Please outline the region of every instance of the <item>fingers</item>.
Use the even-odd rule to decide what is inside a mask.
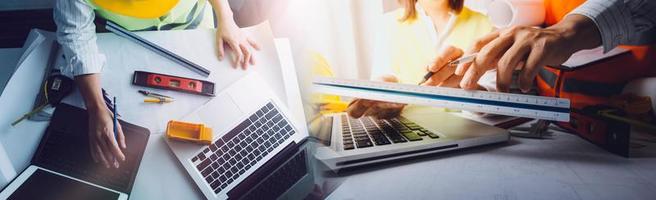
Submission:
[[[384,75],[380,77],[379,76],[378,80],[384,82],[398,83],[399,81],[397,77],[393,75]]]
[[[477,82],[480,78],[487,70],[495,68],[497,64],[499,59],[513,43],[513,38],[509,36],[500,36],[489,43],[483,47],[476,57],[473,63],[467,70],[460,84],[461,87],[465,89],[476,89],[478,86]]]
[[[499,31],[495,31],[493,32],[488,34],[477,40],[471,48],[467,51],[467,55],[469,55],[475,53],[480,52],[483,47],[495,39],[499,37]],[[457,70],[456,68],[455,74],[459,76],[463,76],[466,72],[473,62],[469,62],[462,64],[458,65]]]
[[[526,45],[519,44],[515,44],[510,48],[508,50],[498,62],[497,73],[496,86],[498,91],[503,92],[508,92],[510,87],[515,69],[519,68],[523,68],[524,60],[527,56],[530,50],[530,46]]]
[[[251,46],[252,47],[257,50],[259,51],[260,49],[260,47],[258,43],[254,40],[250,38],[247,38],[247,41]]]
[[[387,119],[394,118],[399,116],[405,104],[394,103],[386,102],[377,102],[376,104],[372,105],[364,115],[367,116],[371,116],[375,118],[382,119]]]
[[[510,66],[506,67],[500,67],[497,69],[496,80],[496,87],[497,91],[502,92],[508,92],[510,91],[510,87],[513,83],[513,76],[514,72],[520,70],[524,68],[525,62],[520,60],[514,67]]]
[[[487,69],[486,68],[478,67],[474,62],[467,70],[464,75],[460,82],[459,86],[464,89],[469,90],[476,90],[478,87],[478,81],[484,74]]]
[[[113,156],[113,157],[117,158],[121,161],[125,161],[125,157],[120,148],[118,143],[115,138],[113,134],[105,134],[105,141],[109,149]]]
[[[511,84],[512,84],[512,75],[516,68],[523,68],[523,62],[527,57],[531,50],[531,44],[526,43],[518,41],[514,41],[516,42],[506,51],[498,62],[497,71],[497,81],[496,79],[497,86],[497,90],[503,92],[508,92]]]
[[[97,146],[92,138],[90,136],[89,141],[89,151],[94,162],[97,163],[101,160],[100,159],[98,155],[98,153],[96,149]]]
[[[447,87],[458,88],[459,86],[460,81],[462,77],[461,76],[453,75],[446,80],[440,84],[436,86],[443,87]]]
[[[429,67],[429,71],[433,72],[437,72],[445,66],[450,62],[456,59],[461,57],[463,55],[463,51],[460,49],[456,47],[452,46],[447,47],[441,51],[437,57]]]
[[[358,99],[351,104],[347,110],[347,112],[351,117],[358,118],[364,116],[370,116],[375,118],[384,119],[394,118],[399,116],[401,112],[405,105],[405,104],[375,101],[373,100]]]
[[[516,41],[502,56],[499,60],[498,63],[498,68],[505,68],[514,69],[518,66],[519,62],[524,60],[527,58],[528,54],[531,50],[531,48],[530,44],[524,43],[523,43]]]
[[[440,71],[434,74],[423,84],[421,85],[433,86],[437,86],[441,84],[454,74],[455,70],[456,70],[456,66],[449,65],[444,67],[440,70]]]
[[[251,58],[251,53],[246,45],[242,44],[239,45],[241,51],[244,55],[244,59],[242,63],[241,62],[242,69],[246,70],[249,63],[252,63]]]
[[[241,49],[236,41],[231,40],[226,42],[228,43],[228,44],[233,51],[233,63],[232,63],[234,68],[238,68],[241,64],[243,61],[243,55]]]
[[[375,101],[363,99],[356,99],[348,106],[347,111],[347,112],[351,117],[358,118],[364,115],[364,114],[373,103]]]
[[[101,146],[96,142],[93,146],[92,148],[94,148],[97,155],[105,166],[105,167],[109,168],[109,164],[108,160],[102,152]]]
[[[96,138],[96,143],[99,147],[99,152],[105,166],[108,167],[113,164],[114,157],[111,152],[111,148],[109,146],[106,142],[102,135],[104,135],[103,133],[99,133],[102,134],[97,137]]]
[[[527,60],[525,65],[521,72],[519,79],[519,86],[522,92],[526,93],[529,92],[533,84],[533,81],[542,66],[544,66],[543,60],[544,54],[542,48],[534,48],[530,53]]]
[[[225,54],[225,50],[223,42],[223,39],[220,37],[218,37],[217,40],[217,45],[216,43],[218,50],[218,57],[221,62],[224,58]]]
[[[117,125],[118,134],[117,132],[118,142],[119,144],[122,149],[126,149],[127,147],[125,140],[125,137],[121,126],[119,122]]]

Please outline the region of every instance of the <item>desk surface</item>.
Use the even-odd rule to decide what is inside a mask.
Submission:
[[[193,72],[130,41],[116,36],[110,33],[98,34],[98,44],[101,50],[108,58],[101,79],[103,87],[113,96],[119,97],[120,110],[124,120],[148,128],[152,133],[136,179],[131,196],[135,199],[201,199],[202,195],[163,140],[163,134],[168,120],[181,118],[212,99],[207,97],[161,90],[149,89],[166,95],[174,96],[177,101],[164,105],[143,103],[143,96],[136,91],[142,88],[131,85],[132,74],[135,69],[195,78],[203,78]],[[284,101],[291,92],[285,90],[282,77],[289,77],[289,74],[283,76],[272,36],[267,23],[250,28],[251,34],[263,48],[255,54],[258,65],[251,67],[248,72],[231,68],[228,59],[220,61],[216,58],[215,37],[213,30],[166,31],[158,32],[139,32],[142,36],[180,55],[212,70],[212,74],[206,79],[216,83],[216,93],[247,73],[258,73],[280,97]],[[19,172],[26,168],[48,123],[25,121],[14,127],[4,126],[0,127],[0,142],[4,147],[15,170]],[[20,104],[12,107],[20,107],[2,118],[14,119],[30,109],[34,97],[29,91],[17,97],[13,94],[4,94],[1,98],[14,98],[23,99]],[[30,74],[39,69],[31,66],[30,71],[21,71],[20,80],[11,80],[14,85],[26,86],[31,85],[38,87],[40,83],[31,81]],[[77,91],[62,101],[71,104],[81,106],[81,98]],[[3,57],[19,56],[14,51],[2,51],[10,52]],[[218,111],[216,117],[221,117]]]
[[[326,178],[343,181],[339,187],[331,194],[330,199],[522,199],[648,199],[656,195],[656,158],[641,158],[627,159],[608,153],[576,136],[564,133],[556,132],[553,139],[544,140],[522,139],[513,138],[508,144],[488,146],[395,163],[352,172],[338,176],[328,174]],[[161,128],[159,124],[165,122],[165,118],[145,118],[144,114],[136,113],[127,121],[135,121],[150,128],[152,132],[132,194],[132,199],[201,199],[202,195],[175,158],[163,140]],[[15,142],[23,145],[6,146],[12,160],[23,164],[14,164],[19,172],[25,166],[31,156],[30,144],[37,142],[47,123],[43,123],[26,121],[19,127],[6,134],[25,134],[20,139],[34,141],[26,143]],[[130,94],[134,91],[113,86],[110,91],[117,95]],[[191,99],[193,105],[203,103],[202,98],[194,101],[194,97],[184,97]],[[180,70],[180,73],[187,73],[184,68],[167,68],[162,70]],[[117,75],[124,81],[129,80],[129,74]],[[218,80],[219,84],[227,84],[230,80]],[[26,146],[23,151],[15,150],[20,146]],[[126,55],[137,51],[127,50]],[[161,109],[155,113],[166,113]]]
[[[331,194],[330,199],[543,199],[588,199],[593,200],[610,199],[653,199],[656,195],[656,158],[637,158],[627,159],[607,152],[575,135],[556,131],[552,139],[537,140],[512,137],[508,144],[486,146],[372,168],[364,170],[350,172],[347,179]]]

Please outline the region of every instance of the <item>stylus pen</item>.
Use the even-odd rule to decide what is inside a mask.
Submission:
[[[117,123],[118,125],[117,114],[117,104],[116,102],[117,100],[115,96],[113,99],[113,117],[114,115],[113,127],[115,142],[118,143],[118,138],[117,136],[118,132],[118,128]],[[116,157],[114,157],[114,162],[116,162]]]
[[[475,58],[477,55],[477,53],[474,53],[467,56],[462,57],[453,61],[450,62],[446,65],[458,65],[464,63],[472,62]],[[420,85],[427,81],[427,80],[435,74],[435,72],[428,71],[425,75],[422,80],[419,84]]]

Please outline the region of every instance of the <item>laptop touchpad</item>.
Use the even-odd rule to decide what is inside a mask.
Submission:
[[[214,129],[215,137],[220,136],[215,133],[222,133],[228,131],[231,125],[235,124],[237,120],[241,120],[243,113],[239,108],[227,94],[225,94],[220,96],[213,99],[205,105],[198,112],[195,116],[199,119],[187,119],[193,121],[197,121],[203,123],[208,126]]]

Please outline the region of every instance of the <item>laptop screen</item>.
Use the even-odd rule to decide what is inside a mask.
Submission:
[[[61,176],[39,169],[38,169],[8,198],[9,200],[16,199],[41,199],[45,198],[53,200],[87,199],[102,200],[114,200],[118,199],[119,195],[118,193],[100,188],[78,181]]]

